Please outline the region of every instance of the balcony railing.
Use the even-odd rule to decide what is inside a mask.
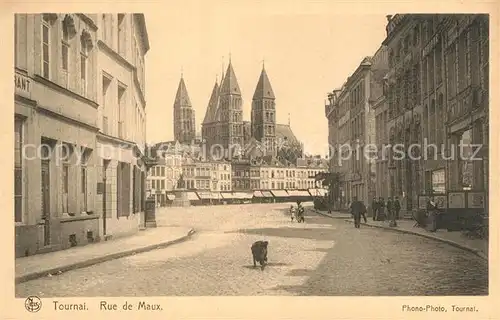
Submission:
[[[470,85],[459,93],[454,97],[450,101],[450,120],[452,121],[457,119],[468,113],[478,106],[478,103],[481,97],[480,90],[478,90],[478,87]]]

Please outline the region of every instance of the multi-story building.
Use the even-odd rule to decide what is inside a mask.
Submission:
[[[213,165],[209,162],[196,161],[190,157],[185,157],[182,166],[182,173],[186,188],[194,190],[209,191],[211,188],[212,177],[211,170]]]
[[[389,176],[389,159],[384,153],[384,148],[389,142],[386,122],[388,111],[385,95],[386,85],[386,76],[388,72],[388,48],[382,45],[372,57],[370,81],[369,101],[373,114],[369,128],[371,132],[368,136],[372,139],[370,143],[376,146],[376,150],[370,153],[367,152],[370,156],[371,167],[370,176],[367,180],[371,183],[369,196],[374,197],[387,199],[389,195],[389,187],[390,183]],[[367,198],[367,204],[371,204],[370,198]]]
[[[332,172],[340,173],[341,206],[347,205],[353,197],[366,202],[375,195],[374,185],[375,163],[370,157],[366,157],[363,151],[365,146],[375,142],[375,119],[370,100],[370,93],[372,81],[372,57],[365,57],[352,75],[346,81],[340,91],[338,90],[329,95],[332,105],[327,107],[327,115],[330,127],[336,126],[337,135],[334,158],[330,163]]]
[[[221,191],[232,191],[232,178],[231,180],[232,170],[231,163],[226,161],[217,161],[219,162],[211,161],[212,169],[212,182],[210,191],[216,192]]]
[[[46,13],[42,14],[15,14],[15,201],[16,257],[65,248],[94,241],[107,235],[137,230],[139,226],[139,214],[143,208],[144,163],[139,160],[145,146],[144,57],[149,48],[144,16],[139,14],[104,15],[71,13],[63,14]],[[114,28],[116,34],[109,31]],[[34,148],[25,148],[29,144]]]
[[[146,190],[150,190],[150,195],[154,196],[157,204],[165,206],[167,202],[167,193],[176,189],[179,178],[182,173],[182,155],[172,150],[159,151],[157,162],[155,166],[149,169],[147,180]]]
[[[403,197],[403,210],[409,211],[416,210],[418,195],[425,193],[440,193],[450,190],[461,190],[465,188],[487,192],[488,122],[488,27],[489,23],[487,15],[447,15],[443,14],[423,15],[398,14],[392,17],[388,15],[387,36],[383,43],[389,47],[389,58],[390,68],[387,87],[389,142],[403,144],[406,151],[411,142],[420,145],[420,149],[413,149],[411,154],[421,157],[419,161],[408,158],[392,162],[391,195]],[[483,161],[465,161],[458,156],[447,158],[458,150],[460,141],[471,141],[482,145]],[[425,142],[437,146],[426,148]]]
[[[96,142],[98,110],[97,28],[95,16],[79,14],[16,14],[14,20],[15,48],[15,116],[15,144],[14,149],[15,161],[14,202],[16,257],[61,249],[94,240],[99,236],[99,218],[100,214],[95,187],[98,181],[97,173],[100,163]]]
[[[387,85],[387,80],[386,76],[388,69],[387,50],[381,51],[379,50],[373,58],[370,99],[375,116],[375,143],[377,150],[375,162],[376,169],[375,180],[375,196],[378,198],[382,197],[386,200],[390,195],[390,180],[388,152],[384,151],[384,147],[389,145],[389,136],[387,127],[388,111],[388,105],[386,97]],[[384,68],[377,68],[381,59],[383,59]]]
[[[251,161],[247,159],[232,159],[232,191],[251,191],[250,183],[251,179],[250,180]]]
[[[184,80],[185,79],[181,76],[174,103],[173,121],[174,129],[174,139],[180,143],[191,144],[196,138],[195,111],[192,107]]]
[[[96,77],[97,81],[98,120],[97,147],[101,159],[98,179],[103,182],[103,193],[96,199],[103,214],[102,234],[106,237],[119,235],[137,231],[140,223],[145,185],[146,169],[145,163],[141,159],[140,154],[144,154],[146,137],[145,64],[144,57],[150,48],[144,15],[140,14],[98,14],[96,18],[98,24],[96,49],[97,69]]]

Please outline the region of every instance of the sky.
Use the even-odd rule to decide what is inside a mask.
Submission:
[[[227,69],[229,55],[242,92],[244,120],[250,120],[251,100],[262,69],[263,61],[276,97],[277,123],[287,124],[289,120],[293,131],[299,140],[303,142],[305,151],[314,154],[327,154],[328,126],[324,111],[327,93],[342,85],[355,70],[363,58],[374,54],[385,37],[386,18],[384,13],[355,15],[351,14],[339,14],[326,11],[307,12],[299,14],[293,12],[266,10],[256,6],[242,10],[242,6],[187,6],[184,10],[145,12],[146,21],[151,48],[146,57],[147,142],[173,140],[173,103],[182,72],[192,105],[196,113],[197,132],[201,132],[201,125],[215,81],[221,78],[222,68]]]

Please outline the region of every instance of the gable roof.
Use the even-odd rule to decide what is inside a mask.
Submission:
[[[258,82],[253,96],[253,100],[261,99],[266,98],[271,99],[275,99],[275,96],[273,90],[266,72],[265,68],[263,68],[261,72],[260,77]]]

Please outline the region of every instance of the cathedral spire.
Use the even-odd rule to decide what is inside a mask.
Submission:
[[[229,63],[224,79],[221,83],[221,94],[224,95],[230,94],[235,95],[241,95],[241,91],[231,62],[230,60]]]
[[[263,66],[259,80],[254,93],[253,99],[256,100],[265,98],[270,99],[275,99],[274,93],[271,85],[266,71],[264,67],[264,60],[263,62]]]
[[[183,76],[181,74],[181,77],[175,99],[174,106],[175,107],[190,107],[192,106],[184,80]]]
[[[217,83],[217,81],[214,85],[210,99],[207,108],[203,122],[203,124],[207,124],[216,121],[216,115],[218,107],[218,101],[219,87]]]

